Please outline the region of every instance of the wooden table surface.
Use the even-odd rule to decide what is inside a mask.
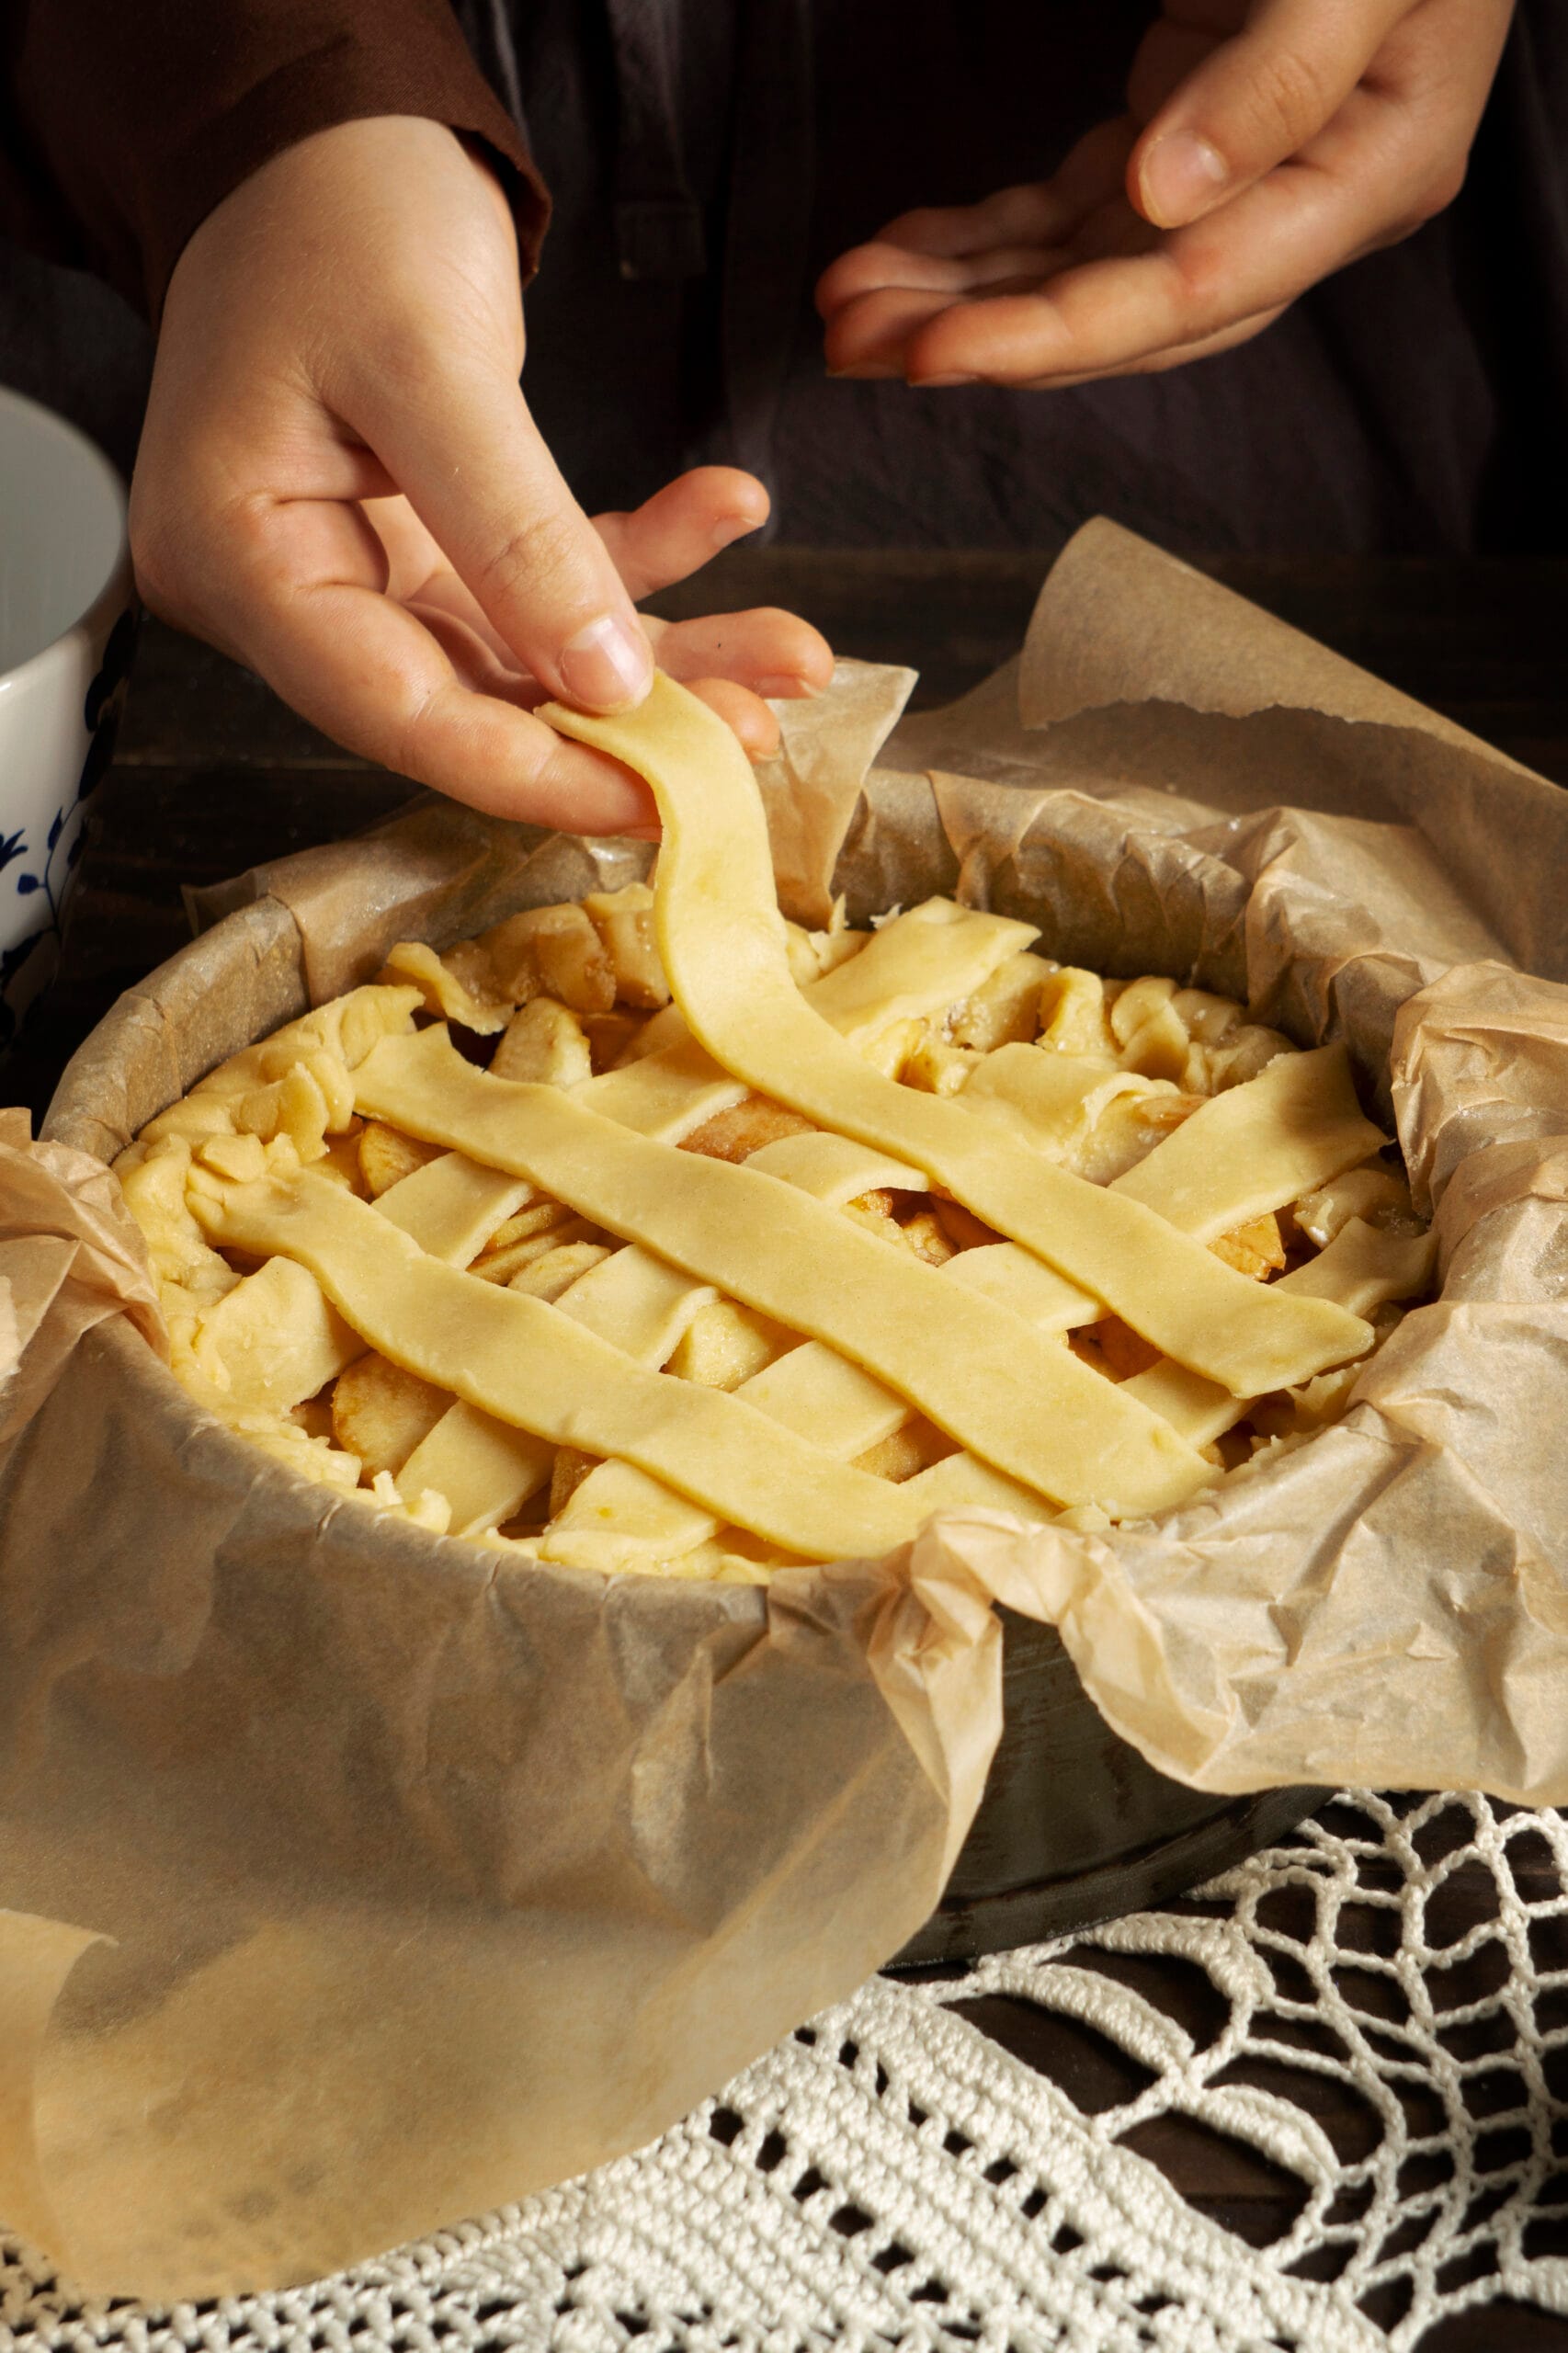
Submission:
[[[335,748],[285,710],[260,683],[206,648],[151,622],[142,636],[116,763],[97,797],[60,977],[4,1071],[5,1099],[41,1114],[67,1057],[119,991],[180,947],[188,936],[179,886],[212,882],[258,861],[352,833],[391,813],[415,788]],[[1568,563],[1346,559],[1293,562],[1226,559],[1209,567],[1232,585],[1562,784],[1568,784]],[[659,608],[672,612],[778,602],[806,614],[844,653],[916,665],[923,704],[949,699],[1017,649],[1047,561],[1030,552],[846,552],[781,547],[728,552],[704,574],[701,593],[667,596]],[[1295,2209],[1273,2167],[1192,2134],[1145,2149],[1195,2204],[1256,2245],[1267,2245]],[[1055,2079],[1090,2112],[1119,2095],[1100,2078],[1116,2054],[1032,2004],[990,2000],[971,2005],[975,2023]],[[1568,2319],[1497,2303],[1457,2316],[1424,2339],[1425,2353],[1568,2348]]]

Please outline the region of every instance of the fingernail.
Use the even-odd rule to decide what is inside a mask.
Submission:
[[[867,362],[838,368],[830,368],[825,371],[830,381],[886,381],[894,378],[898,371],[887,363]]]
[[[1177,131],[1158,138],[1144,159],[1139,179],[1146,216],[1158,227],[1176,227],[1196,220],[1217,203],[1230,175],[1224,159],[1209,142],[1190,132]]]
[[[645,637],[617,614],[603,613],[576,632],[562,647],[559,667],[568,699],[588,710],[609,711],[637,704],[644,699],[653,681],[653,655]]]
[[[908,381],[913,389],[924,389],[970,385],[981,381],[971,373],[949,372],[933,374],[911,375]]]
[[[662,840],[662,825],[657,823],[624,827],[620,837],[641,841],[657,843]]]
[[[722,550],[739,539],[755,531],[760,527],[760,518],[744,516],[726,517],[713,529],[712,544],[715,550]]]
[[[812,691],[800,674],[774,674],[763,677],[755,682],[753,690],[763,699],[798,699]]]

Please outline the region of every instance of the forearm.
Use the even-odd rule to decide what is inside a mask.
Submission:
[[[532,272],[548,214],[548,198],[517,131],[471,58],[447,0],[26,0],[11,28],[6,99],[10,119],[0,180],[0,226],[61,258],[97,271],[156,320],[172,270],[190,233],[234,188],[279,151],[332,124],[376,116],[419,116],[483,142],[513,208],[525,277]]]

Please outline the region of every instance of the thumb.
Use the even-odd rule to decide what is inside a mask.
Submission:
[[[1243,31],[1218,44],[1181,83],[1146,127],[1128,163],[1127,189],[1134,207],[1156,228],[1182,227],[1206,214],[1298,153],[1331,120],[1355,89],[1394,24],[1410,13],[1415,0],[1255,0]]]
[[[515,379],[479,369],[455,376],[447,367],[439,404],[391,402],[375,392],[355,422],[512,653],[553,696],[591,710],[612,711],[640,702],[653,680],[653,656],[628,592],[600,537],[576,503],[540,433]]]

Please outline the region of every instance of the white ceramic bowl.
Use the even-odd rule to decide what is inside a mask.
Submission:
[[[63,908],[84,843],[85,803],[108,764],[134,633],[124,487],[108,459],[74,426],[16,392],[0,389],[0,1048],[6,1044],[56,969]]]

